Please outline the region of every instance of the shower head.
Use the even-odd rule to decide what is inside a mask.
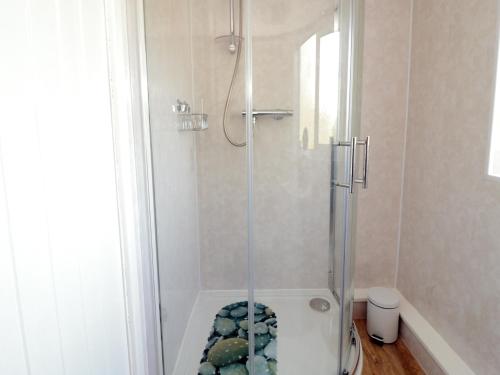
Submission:
[[[238,45],[240,42],[242,38],[236,35],[233,35],[229,34],[227,35],[223,35],[215,38],[216,41],[223,41],[227,43],[228,43],[228,49],[231,54],[233,54],[237,51]]]
[[[242,39],[235,34],[235,13],[234,0],[229,0],[230,20],[230,32],[229,34],[217,37],[216,40],[224,40],[229,42],[228,49],[231,54],[234,54],[237,50],[238,45]],[[240,2],[240,18],[241,16],[241,0]],[[240,34],[241,32],[241,19],[240,21]]]

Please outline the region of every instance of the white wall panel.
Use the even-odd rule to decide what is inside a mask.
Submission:
[[[5,197],[3,176],[0,168],[0,299],[2,306],[0,310],[0,331],[2,334],[0,341],[0,353],[8,353],[8,355],[0,355],[0,373],[5,374],[28,374],[28,365],[26,361],[22,325],[17,294],[16,278],[13,265],[13,257],[8,230],[8,218]]]
[[[129,374],[129,365],[115,177],[106,38],[104,2],[99,0],[35,0],[29,1],[1,2],[0,7],[1,47],[4,52],[0,66],[0,329],[0,373],[12,375],[105,374]]]

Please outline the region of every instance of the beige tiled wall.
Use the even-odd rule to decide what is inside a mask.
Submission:
[[[369,180],[369,190],[359,190],[356,245],[355,288],[362,288],[377,286],[393,286],[395,278],[399,227],[404,134],[406,121],[410,29],[411,17],[411,0],[365,0],[365,34],[363,62],[362,113],[361,131],[364,136],[369,135],[372,139]]]
[[[358,220],[363,230],[358,230],[355,286],[394,285],[400,210],[402,167],[408,72],[410,16],[411,1],[387,0],[382,1],[366,0],[365,27],[362,133],[372,136],[373,145],[371,158],[370,187],[367,191],[360,190]],[[326,286],[328,251],[328,204],[329,149],[321,145],[313,151],[302,151],[299,142],[297,117],[280,121],[260,120],[256,127],[256,164],[255,168],[256,202],[257,276],[262,282],[261,287],[289,288]],[[203,99],[210,118],[210,129],[198,135],[198,151],[202,281],[205,288],[225,289],[236,285],[246,287],[246,173],[244,149],[231,147],[223,137],[221,126],[222,111],[235,57],[227,52],[227,43],[212,40],[228,31],[228,8],[226,0],[212,0],[207,2],[193,1],[193,8],[195,85],[198,103]],[[254,79],[255,91],[255,107],[268,108],[279,107],[297,109],[297,99],[293,93],[297,91],[297,47],[318,28],[314,21],[322,19],[320,12],[332,7],[332,1],[314,1],[306,18],[300,11],[302,2],[297,0],[286,5],[255,1]],[[243,139],[244,124],[238,113],[244,108],[242,62],[229,117],[229,132],[237,139]],[[279,13],[280,6],[287,11],[271,22],[265,17]],[[320,171],[317,165],[325,165]]]
[[[470,1],[416,0],[414,10],[411,84],[401,246],[398,287],[408,300],[413,304],[470,366],[477,374],[486,375],[498,374],[500,367],[500,326],[498,322],[500,314],[500,181],[488,180],[486,172],[492,109],[496,46],[497,0]]]
[[[268,2],[261,0],[254,2],[254,107],[261,109],[294,109],[294,117],[277,121],[270,119],[259,119],[255,127],[255,196],[256,286],[260,288],[316,288],[327,287],[328,263],[330,146],[320,144],[313,150],[304,150],[300,142],[297,100],[298,84],[298,52],[302,43],[319,30],[326,31],[331,25],[334,3],[329,0],[312,1],[305,15],[302,0]],[[246,165],[246,149],[232,147],[225,139],[222,130],[222,113],[235,59],[227,50],[227,42],[214,42],[215,37],[228,32],[228,2],[224,0],[212,0],[198,3],[198,11],[194,8],[196,23],[210,22],[208,38],[200,33],[194,50],[195,62],[203,62],[204,67],[195,67],[197,78],[210,80],[196,95],[205,98],[210,120],[209,129],[198,136],[198,151],[201,251],[201,271],[203,287],[209,289],[226,289],[245,288],[247,276]],[[244,109],[243,82],[244,64],[242,60],[228,119],[229,134],[238,141],[244,140],[244,122],[240,113]]]
[[[192,21],[178,17],[169,27],[168,9],[174,5],[165,1],[155,16],[156,28],[150,27],[147,38],[155,45],[158,62],[153,68],[165,76],[169,70],[189,81],[185,94],[197,110],[201,110],[201,101],[209,115],[209,129],[195,136],[183,134],[179,140],[196,139],[198,196],[200,216],[201,277],[203,287],[221,289],[246,287],[246,166],[244,149],[233,148],[223,137],[221,126],[222,111],[235,57],[227,52],[227,42],[216,42],[213,38],[228,32],[228,5],[226,0],[193,1],[180,8],[191,13]],[[260,120],[256,127],[256,141],[255,172],[257,276],[259,287],[274,288],[313,288],[326,286],[328,268],[329,146],[319,145],[313,150],[303,150],[300,143],[298,117],[278,122],[268,119]],[[408,64],[410,1],[383,0],[366,0],[366,10],[362,133],[372,136],[373,142],[369,190],[361,191],[358,217],[360,230],[357,237],[356,286],[390,285],[394,282],[401,187],[401,165],[406,107],[406,89]],[[326,0],[312,3],[305,18],[300,0],[285,4],[255,1],[254,63],[255,108],[291,108],[297,112],[297,63],[300,44],[331,21],[334,3]],[[243,94],[243,66],[242,60],[229,115],[229,133],[238,140],[243,139],[244,124],[239,113],[244,107]],[[156,86],[162,102],[158,104],[158,112],[168,116],[169,102],[185,91],[176,87],[175,78],[169,84],[157,79],[151,83],[152,99],[156,99]],[[177,43],[176,59],[167,59],[170,43]],[[192,46],[187,34],[182,33],[183,28],[192,35]],[[280,13],[271,23],[266,17]],[[170,68],[171,61],[182,61],[177,66]],[[150,0],[149,7],[158,6]],[[279,9],[289,9],[282,14]]]
[[[359,202],[355,286],[360,287],[379,285],[393,285],[395,272],[399,266],[397,286],[405,296],[463,358],[477,374],[497,374],[500,363],[496,355],[500,342],[500,329],[497,323],[500,313],[500,242],[497,231],[500,226],[500,181],[487,178],[486,171],[491,123],[496,45],[497,2],[493,0],[479,1],[414,0],[410,91],[399,265],[397,255],[404,133],[406,102],[409,36],[411,1],[366,1],[362,133],[373,137],[370,189],[359,194]]]
[[[360,191],[358,221],[363,230],[358,230],[355,286],[394,285],[400,210],[402,167],[408,73],[410,14],[411,0],[366,0],[362,133],[373,137],[369,191]],[[325,287],[328,257],[328,208],[329,148],[321,145],[313,151],[305,151],[300,148],[297,117],[279,122],[261,119],[256,127],[256,161],[255,172],[257,275],[259,287],[274,288],[300,288]],[[204,287],[220,289],[246,286],[246,205],[245,152],[228,145],[221,131],[221,115],[235,57],[227,52],[227,44],[213,41],[214,36],[227,33],[227,2],[223,0],[199,2],[194,8],[195,26],[210,22],[210,34],[199,33],[194,52],[195,70],[199,74],[197,82],[205,86],[197,94],[203,97],[210,116],[210,128],[198,137],[199,190],[201,234],[202,280]],[[255,107],[279,107],[297,109],[297,99],[293,94],[297,89],[297,48],[318,26],[314,22],[322,19],[320,12],[333,6],[331,1],[314,1],[306,17],[300,12],[301,0],[269,7],[269,2],[255,1],[254,79],[255,89]],[[243,62],[230,111],[230,131],[235,138],[242,139],[244,125],[238,113],[243,107]],[[279,17],[267,23],[266,16],[279,13]],[[280,14],[280,7],[289,11]]]

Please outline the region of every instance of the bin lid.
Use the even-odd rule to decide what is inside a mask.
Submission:
[[[368,290],[368,300],[374,304],[382,308],[390,309],[399,307],[400,302],[399,297],[397,293],[394,289],[381,287],[373,287]]]

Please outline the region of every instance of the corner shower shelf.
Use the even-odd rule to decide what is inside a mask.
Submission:
[[[187,113],[185,114],[178,114],[177,117],[178,124],[177,125],[177,129],[180,131],[199,131],[208,129],[208,115],[203,113]]]
[[[208,127],[208,115],[203,112],[203,100],[202,103],[202,113],[191,113],[191,107],[186,101],[182,101],[178,99],[176,104],[172,106],[173,112],[177,114],[177,129],[180,131],[197,131],[206,130]]]

